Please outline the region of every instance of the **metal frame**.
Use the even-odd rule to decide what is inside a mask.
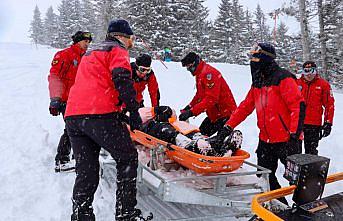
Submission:
[[[267,169],[246,161],[244,161],[244,164],[254,169],[253,171],[241,172],[235,172],[214,174],[182,177],[178,178],[167,179],[161,176],[147,166],[140,164],[138,168],[137,184],[139,188],[147,188],[153,192],[157,197],[163,201],[169,202],[202,205],[207,206],[230,207],[241,207],[250,208],[251,200],[254,195],[262,192],[269,191],[269,183],[268,176],[271,171]],[[256,184],[243,184],[231,186],[227,186],[227,177],[235,177],[252,175],[256,175],[259,174],[266,179],[266,187],[261,187]],[[212,188],[199,189],[185,185],[186,182],[196,182],[202,180],[210,181],[213,185]],[[146,177],[145,172],[156,178],[159,182],[158,186],[152,184]]]

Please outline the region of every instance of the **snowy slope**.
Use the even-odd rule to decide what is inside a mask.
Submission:
[[[56,147],[64,125],[61,117],[50,117],[48,110],[49,100],[48,96],[47,77],[52,57],[56,50],[43,47],[37,48],[33,46],[24,44],[0,44],[0,98],[1,102],[0,135],[0,220],[31,221],[43,220],[58,221],[68,220],[71,212],[71,196],[74,179],[74,174],[55,174],[53,170]],[[168,70],[159,61],[154,61],[153,66],[160,84],[161,96],[161,103],[171,106],[178,110],[186,105],[194,95],[195,89],[194,78],[178,63],[167,63]],[[336,102],[335,122],[331,136],[321,142],[320,154],[331,158],[330,173],[343,171],[341,160],[343,156],[343,126],[339,124],[343,121],[343,94],[335,94]],[[243,99],[249,88],[250,83],[249,67],[226,64],[214,64],[223,74],[229,84],[238,103]],[[258,131],[256,127],[256,116],[252,115],[238,127],[244,132],[244,148],[252,154],[250,161],[256,162],[254,151],[256,147]],[[99,221],[113,220],[112,209],[113,203],[110,195],[100,189],[97,193],[94,205],[96,214]],[[338,184],[328,186],[327,192],[333,193],[342,190]],[[282,184],[286,187],[287,183],[282,177],[283,168],[279,167],[278,175]],[[198,126],[204,115],[190,120]],[[145,94],[146,105],[151,104],[147,94]]]

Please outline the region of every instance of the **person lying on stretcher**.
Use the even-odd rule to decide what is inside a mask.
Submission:
[[[161,140],[165,141],[199,154],[210,156],[231,156],[236,150],[241,148],[242,138],[242,133],[238,130],[233,131],[230,135],[221,140],[216,136],[206,137],[200,133],[198,127],[197,127],[186,122],[177,120],[175,112],[168,106],[160,106],[152,108],[148,107],[140,108],[139,112],[143,121],[143,126],[142,131]]]

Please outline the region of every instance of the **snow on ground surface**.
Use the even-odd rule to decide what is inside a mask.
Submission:
[[[58,50],[44,47],[37,47],[25,44],[0,44],[0,98],[1,102],[0,115],[0,152],[0,220],[31,221],[43,220],[56,221],[70,220],[71,208],[71,196],[75,175],[71,173],[67,174],[54,174],[54,159],[58,142],[64,126],[62,118],[50,116],[48,109],[49,101],[47,77],[53,55]],[[161,104],[168,105],[178,110],[188,104],[195,92],[195,79],[178,63],[166,63],[168,70],[158,61],[154,61],[152,65],[159,81],[161,94]],[[343,156],[343,124],[343,95],[335,92],[336,108],[333,131],[329,138],[323,139],[320,144],[319,154],[331,158],[330,173],[343,171],[343,165],[341,160]],[[212,64],[221,71],[232,90],[237,102],[241,102],[249,89],[251,83],[249,71],[249,67],[229,64]],[[256,124],[256,115],[253,114],[237,128],[243,131],[244,139],[243,148],[251,154],[250,162],[256,162],[256,156],[254,152],[258,141],[258,130]],[[102,221],[113,220],[112,210],[113,206],[112,196],[104,190],[98,189],[94,204],[97,220]],[[327,185],[325,195],[343,191],[341,183]],[[282,178],[283,168],[279,167],[277,174],[282,185],[287,186],[287,181]],[[191,119],[191,123],[199,125],[204,115]],[[150,105],[149,96],[145,94],[146,105]]]

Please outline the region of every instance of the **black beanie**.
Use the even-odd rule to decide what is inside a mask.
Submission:
[[[259,53],[255,53],[251,56],[253,57],[260,58],[262,61],[267,62],[272,62],[276,57],[276,52],[274,46],[272,44],[265,42],[263,43],[258,43],[258,45],[260,48]]]
[[[77,31],[72,37],[73,43],[75,44],[83,40],[87,40],[92,41],[92,36],[90,32]]]
[[[118,35],[120,35],[128,37],[134,34],[129,24],[126,20],[120,19],[115,19],[110,22],[108,27],[107,34]]]
[[[150,67],[152,62],[152,59],[150,55],[146,54],[142,54],[140,55],[136,58],[136,62],[135,62],[137,66],[139,66]]]
[[[303,68],[316,68],[317,66],[315,62],[313,61],[307,61],[303,64]]]
[[[183,68],[184,66],[194,63],[197,59],[198,61],[200,57],[194,52],[191,52],[187,54],[181,61]]]

